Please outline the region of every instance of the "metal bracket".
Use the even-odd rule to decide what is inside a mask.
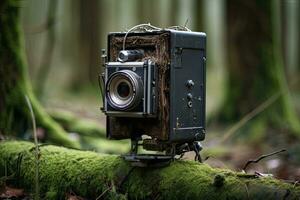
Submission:
[[[175,160],[175,155],[180,155],[179,159],[183,157],[184,153],[188,152],[189,151],[194,151],[196,155],[195,156],[195,161],[203,162],[202,161],[200,154],[201,149],[202,151],[202,146],[200,142],[196,141],[192,143],[186,143],[178,147],[172,146],[171,149],[164,154],[138,154],[138,146],[143,145],[138,143],[139,139],[132,139],[131,142],[131,149],[129,154],[122,155],[121,157],[125,160],[131,163],[132,166],[143,167],[161,167],[168,166],[171,162]]]
[[[125,160],[131,163],[132,166],[145,167],[161,167],[168,166],[174,158],[176,156],[173,154],[138,154],[138,147],[143,144],[141,144],[137,143],[140,141],[136,138],[131,140],[131,149],[129,154],[122,155],[121,157]]]
[[[144,167],[161,167],[168,166],[174,158],[172,155],[168,155],[152,154],[129,154],[128,155],[124,155],[120,156],[125,159],[124,160],[131,162],[132,167],[133,166]]]

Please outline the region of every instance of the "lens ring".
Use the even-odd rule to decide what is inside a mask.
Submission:
[[[114,108],[120,110],[129,110],[135,107],[141,100],[141,99],[143,92],[143,84],[140,78],[135,72],[128,70],[122,70],[112,74],[109,78],[106,87],[106,93],[108,101],[109,104]],[[120,92],[119,88],[123,85],[125,90]],[[121,93],[124,92],[123,94]]]
[[[112,103],[118,108],[126,107],[127,104],[130,104],[131,100],[132,102],[133,94],[133,86],[130,81],[130,79],[126,76],[120,74],[120,75],[113,77],[115,78],[111,80],[109,90],[109,96]],[[118,89],[118,88],[122,83],[126,84],[128,87],[129,91],[127,96],[123,96],[119,94]]]

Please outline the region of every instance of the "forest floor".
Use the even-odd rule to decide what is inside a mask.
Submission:
[[[207,137],[202,143],[204,148],[201,153],[204,162],[213,167],[230,169],[238,172],[242,170],[247,161],[260,157],[261,155],[271,153],[278,150],[285,149],[288,151],[264,159],[257,163],[251,164],[247,169],[247,173],[252,174],[258,174],[264,176],[272,176],[278,179],[287,180],[292,183],[296,183],[300,178],[300,145],[294,140],[288,140],[284,130],[278,131],[279,130],[270,131],[263,137],[258,140],[249,140],[239,133],[235,134],[232,139],[224,143],[220,142],[224,133],[231,126],[225,127],[213,124],[209,124],[207,128]],[[86,120],[90,120],[99,124],[104,127],[105,125],[105,115],[101,113],[100,108],[101,104],[101,100],[95,90],[77,93],[62,93],[64,94],[54,93],[46,96],[47,101],[42,102],[50,113],[60,111],[72,113],[80,119]],[[22,188],[14,188],[6,186],[0,190],[0,198],[15,199],[30,199],[30,195],[25,193]],[[128,140],[117,145],[123,146],[122,151],[118,152],[118,150],[111,152],[104,151],[102,147],[96,148],[104,143],[99,143],[93,144],[91,148],[87,147],[88,149],[92,149],[99,152],[118,154],[124,153],[129,147]],[[68,200],[82,200],[82,198],[71,193],[66,195]],[[186,154],[182,159],[189,160],[194,160],[194,153],[191,152]],[[99,137],[99,141],[104,139]]]
[[[225,127],[213,124],[209,124],[205,141],[201,142],[204,148],[201,154],[206,163],[213,167],[230,169],[236,171],[241,171],[248,160],[259,158],[261,155],[271,153],[285,148],[287,151],[262,160],[249,166],[246,173],[255,174],[270,175],[278,179],[286,180],[296,184],[300,179],[300,145],[297,141],[287,138],[285,130],[279,130],[269,131],[264,137],[259,140],[249,141],[240,134],[234,135],[231,141],[224,143],[220,143],[223,133],[231,126]],[[99,94],[95,95],[95,91],[91,92],[83,92],[75,94],[70,93],[51,96],[47,96],[44,104],[48,112],[61,111],[71,112],[79,118],[93,121],[100,124],[105,128],[105,116],[100,112],[101,102]],[[7,186],[0,189],[0,199],[21,199],[25,200],[30,198],[22,188],[12,188]],[[67,200],[82,200],[82,198],[71,193],[69,193]],[[194,153],[188,153],[181,159],[194,160]],[[130,147],[127,141],[122,144],[123,148],[122,153]],[[300,102],[300,95],[294,95],[295,102]],[[101,147],[98,148],[93,145],[93,149],[99,152],[103,152]],[[300,104],[296,104],[296,109],[300,111]],[[114,151],[113,154],[118,154],[118,151]],[[104,144],[98,143],[95,146]]]
[[[205,141],[202,142],[203,148],[202,155],[203,159],[208,159],[204,161],[214,167],[226,168],[241,172],[247,160],[255,159],[264,154],[268,154],[285,148],[287,151],[264,159],[257,163],[252,164],[247,168],[247,172],[252,173],[272,174],[276,178],[293,181],[300,180],[300,158],[299,154],[300,150],[300,145],[295,140],[288,138],[285,130],[270,130],[262,137],[250,140],[241,133],[236,133],[231,139],[224,143],[220,142],[226,130],[232,126],[230,125],[225,127],[212,123],[207,126],[207,135]],[[60,111],[62,110],[71,112],[80,118],[92,120],[100,124],[105,128],[105,115],[100,111],[101,103],[101,98],[97,90],[92,89],[88,89],[87,92],[73,93],[50,93],[45,104],[48,111]],[[183,159],[194,159],[194,153],[187,153]],[[300,95],[294,95],[294,102],[300,102]],[[128,141],[121,144],[127,146],[129,145]],[[300,110],[300,104],[296,104],[298,110]]]

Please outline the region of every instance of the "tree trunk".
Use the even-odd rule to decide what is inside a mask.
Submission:
[[[281,51],[280,34],[279,24],[280,14],[277,1],[249,1],[229,0],[227,3],[227,12],[228,62],[228,81],[227,92],[222,110],[221,119],[228,121],[236,121],[265,101],[272,96],[277,93],[281,94],[276,103],[271,106],[261,115],[266,124],[269,123],[278,124],[282,127],[286,127],[298,136],[300,135],[300,126],[292,105],[286,82]]]
[[[87,1],[83,0],[79,0],[77,7],[78,6],[79,17],[77,17],[79,21],[78,24],[78,28],[77,32],[79,45],[77,50],[78,52],[79,62],[73,76],[72,85],[72,89],[76,90],[81,89],[92,84],[96,85],[97,81],[96,81],[99,73],[101,57],[101,48],[100,39],[101,35],[100,28],[101,22],[99,13],[99,9],[101,5],[101,2],[97,0],[91,0]]]
[[[295,185],[286,183],[269,177],[258,177],[241,173],[237,173],[229,170],[212,168],[207,165],[192,161],[173,161],[170,166],[159,168],[143,168],[133,167],[119,157],[98,154],[93,152],[73,150],[54,146],[41,146],[39,156],[39,182],[40,197],[47,199],[65,199],[66,193],[72,193],[85,198],[91,199],[95,199],[101,195],[101,199],[120,199],[121,197],[131,199],[232,199],[297,199],[300,194],[300,187]],[[6,183],[7,184],[26,189],[29,192],[33,192],[35,170],[36,172],[34,144],[27,142],[7,141],[0,143],[0,176],[6,178],[10,177]]]
[[[297,79],[298,76],[299,78],[300,64],[300,38],[299,34],[300,28],[300,15],[299,11],[300,7],[300,2],[298,1],[284,1],[282,2],[281,2],[283,6],[283,19],[282,23],[283,27],[282,26],[283,34],[283,38],[285,42],[284,48],[286,70],[289,78],[293,80],[293,79]],[[299,82],[298,83],[300,86]]]
[[[55,27],[57,22],[56,19],[57,6],[58,2],[57,0],[51,0],[50,2],[49,0],[47,19],[46,23],[47,35],[45,48],[44,48],[41,62],[37,75],[36,88],[35,90],[37,95],[40,99],[44,99],[43,98],[45,87],[50,69],[52,60],[53,59],[54,49],[56,40]]]
[[[26,103],[25,94],[29,97],[35,114],[37,125],[46,131],[46,140],[56,143],[72,147],[79,147],[78,143],[71,140],[63,129],[57,124],[53,120],[43,109],[35,97],[32,91],[27,72],[27,68],[25,60],[23,40],[21,32],[19,11],[21,6],[21,1],[15,0],[2,0],[0,4],[0,72],[0,134],[4,135],[17,136],[24,135],[25,131],[31,127],[31,118],[29,113],[29,109]]]
[[[227,52],[225,46],[226,16],[225,9],[225,0],[214,1],[208,0],[203,0],[202,6],[198,6],[198,8],[201,8],[201,12],[203,19],[203,23],[204,29],[207,35],[207,52],[208,58],[206,64],[206,93],[207,91],[206,100],[206,117],[208,122],[217,115],[224,100],[224,90],[226,73],[226,58]]]

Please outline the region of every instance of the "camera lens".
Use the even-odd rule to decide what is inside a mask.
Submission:
[[[130,89],[129,85],[125,82],[121,82],[117,87],[117,91],[120,97],[125,98],[129,95],[130,91]]]
[[[141,100],[143,93],[143,82],[142,82],[140,77],[134,72],[129,70],[122,70],[112,74],[109,78],[107,82],[106,88],[107,102],[114,108],[118,110],[129,110],[134,108]]]

